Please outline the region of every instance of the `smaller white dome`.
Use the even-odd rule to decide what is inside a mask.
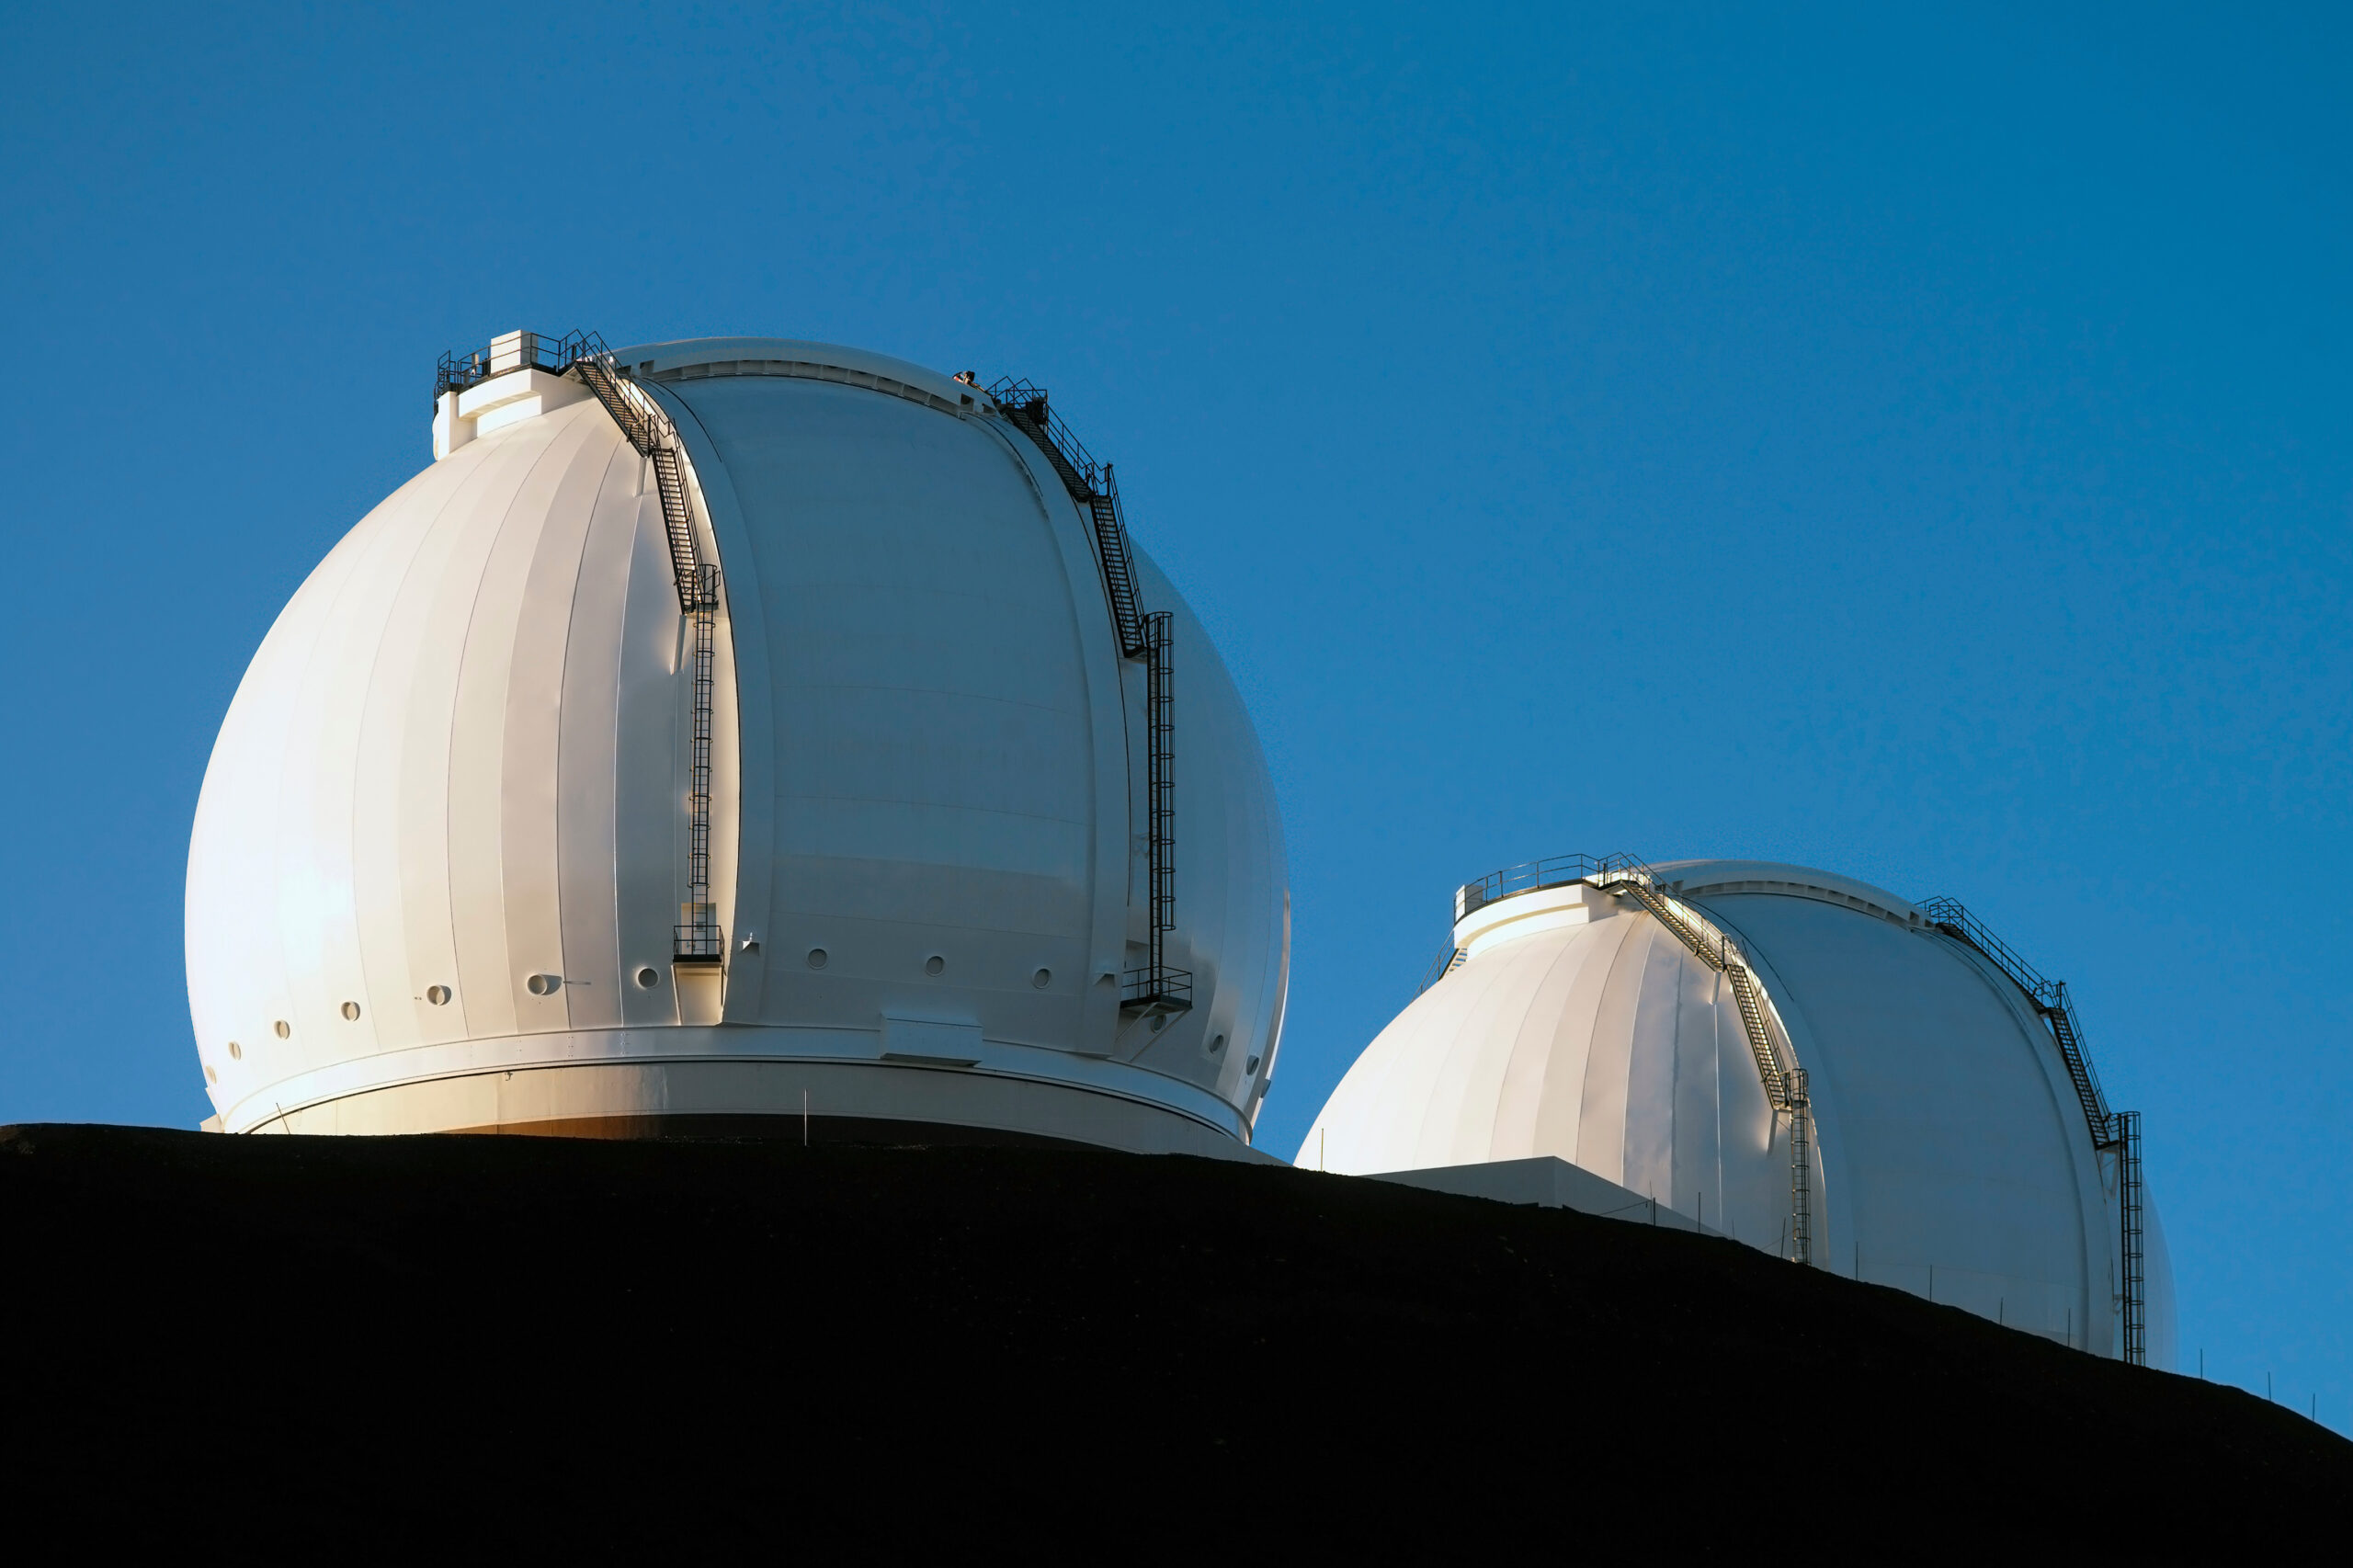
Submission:
[[[1695,930],[1722,935],[1759,985],[1769,1036],[1809,1077],[1813,1143],[1805,1170],[1813,1263],[1903,1289],[2098,1353],[2118,1352],[2121,1254],[2115,1153],[2096,1149],[2064,1060],[2029,996],[1981,951],[1947,935],[1908,901],[1859,881],[1802,867],[1751,861],[1694,861],[1654,867],[1657,885]],[[1551,1156],[1564,1160],[1760,1249],[1786,1255],[1794,1225],[1791,1118],[1768,1097],[1728,970],[1709,961],[1638,901],[1562,871],[1520,870],[1469,885],[1457,896],[1453,964],[1364,1050],[1322,1110],[1305,1142],[1330,1171],[1369,1174]],[[2149,1362],[2168,1367],[2174,1356],[2171,1272],[2152,1201],[2144,1233]]]

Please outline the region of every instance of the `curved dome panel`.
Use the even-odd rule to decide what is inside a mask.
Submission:
[[[2119,1269],[2113,1165],[2095,1153],[2063,1058],[2019,988],[1975,950],[1936,931],[1907,902],[1863,883],[1802,868],[1750,862],[1688,862],[1654,868],[1663,886],[1739,943],[1760,981],[1794,1058],[1809,1074],[1814,1133],[1813,1257],[1816,1265],[1911,1290],[2104,1354],[2116,1354]],[[1555,1155],[1769,1251],[1785,1246],[1791,1204],[1788,1117],[1774,1115],[1724,976],[1635,902],[1577,881],[1474,906],[1457,926],[1458,965],[1406,1008],[1352,1066],[1308,1136],[1329,1169],[1368,1173]],[[2171,1363],[2171,1276],[2152,1207],[2148,1255],[2151,1361]]]
[[[722,570],[710,744],[711,896],[728,949],[723,976],[671,962],[686,884],[691,680],[662,506],[644,460],[578,384],[541,375],[545,396],[469,425],[445,406],[438,460],[360,522],[299,592],[253,662],[215,747],[190,851],[188,962],[199,1051],[226,1128],[363,1131],[494,1126],[629,1131],[683,1116],[790,1115],[1214,1153],[1244,1141],[1276,1052],[1285,978],[1282,842],[1256,735],[1213,648],[1163,577],[1138,562],[1147,608],[1172,612],[1176,710],[1176,963],[1195,976],[1190,1011],[1123,1011],[1119,983],[1146,936],[1143,666],[1118,655],[1088,520],[1030,439],[967,386],[882,357],[784,340],[735,339],[627,350],[619,358],[678,426],[703,553]]]
[[[1498,925],[1465,924],[1469,961],[1419,996],[1357,1060],[1320,1115],[1306,1144],[1329,1170],[1360,1174],[1554,1155],[1739,1238],[1779,1251],[1789,1214],[1790,1157],[1786,1128],[1777,1125],[1725,981],[1641,907],[1579,890],[1548,889],[1493,907]]]

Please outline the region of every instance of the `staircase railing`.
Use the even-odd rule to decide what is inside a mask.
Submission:
[[[558,375],[565,373],[580,358],[607,355],[607,348],[598,334],[576,331],[560,337],[523,331],[499,339],[484,349],[442,354],[437,367],[436,400],[449,391],[463,391],[494,376],[522,369],[533,369]]]
[[[1172,615],[1144,610],[1113,465],[1095,459],[1054,411],[1045,390],[1027,381],[1005,377],[988,389],[1002,415],[1038,447],[1091,524],[1107,602],[1121,656],[1146,663],[1147,846],[1150,921],[1146,964],[1122,975],[1122,1008],[1132,1013],[1164,1014],[1184,1011],[1192,1006],[1192,974],[1166,963],[1166,941],[1175,929]]]
[[[1981,952],[2018,985],[2052,1032],[2094,1142],[2100,1149],[2111,1146],[2116,1137],[2112,1115],[2091,1060],[2083,1044],[2079,1024],[2064,983],[2047,980],[1953,898],[1935,896],[1917,904],[1923,916],[1944,934]]]
[[[1031,438],[1048,459],[1074,500],[1086,509],[1096,535],[1098,563],[1122,654],[1130,659],[1147,656],[1146,632],[1124,513],[1111,464],[1097,461],[1053,410],[1045,389],[1007,377],[988,389],[1005,417]]]
[[[2096,1153],[2113,1154],[2117,1161],[2120,1256],[2120,1306],[2123,1323],[2124,1359],[2134,1365],[2145,1364],[2145,1267],[2143,1210],[2143,1199],[2139,1113],[2110,1109],[2085,1040],[2079,1013],[2063,982],[2046,979],[1955,899],[1935,896],[1916,905],[1934,930],[1979,952],[2016,984],[2048,1028],[2070,1077]]]
[[[1454,945],[1450,940],[1432,960],[1416,990],[1417,996],[1468,960],[1468,948]]]

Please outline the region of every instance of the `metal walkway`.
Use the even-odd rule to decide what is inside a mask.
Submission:
[[[1131,1014],[1158,1016],[1186,1011],[1192,1006],[1192,973],[1166,963],[1166,942],[1175,926],[1172,614],[1143,610],[1124,514],[1111,464],[1095,460],[1053,411],[1045,389],[1008,377],[987,389],[1002,415],[1045,455],[1069,494],[1091,520],[1097,561],[1120,656],[1145,663],[1149,935],[1146,963],[1121,976],[1121,1009]]]
[[[2133,1365],[2146,1365],[2146,1312],[2144,1200],[2139,1112],[2111,1110],[2084,1041],[2079,1019],[2064,982],[2046,980],[1956,900],[1936,896],[1916,905],[1936,931],[1979,952],[2018,986],[2052,1034],[2075,1091],[2096,1154],[2116,1159],[2120,1255],[2119,1301],[2123,1330],[2123,1359]]]
[[[1597,858],[1580,855],[1560,857],[1506,869],[1461,888],[1457,893],[1456,922],[1489,903],[1539,889],[1582,884],[1637,903],[1701,961],[1724,975],[1735,1002],[1760,1079],[1775,1113],[1790,1117],[1791,1155],[1789,1257],[1802,1264],[1811,1265],[1811,1150],[1813,1136],[1807,1072],[1796,1062],[1768,997],[1742,949],[1720,928],[1667,892],[1647,866],[1623,854]],[[1455,948],[1441,955],[1423,982],[1424,991],[1466,962],[1468,949]]]
[[[693,521],[686,453],[674,426],[663,410],[617,361],[597,334],[575,332],[559,338],[526,332],[469,355],[441,357],[435,397],[523,369],[574,377],[589,390],[651,470],[665,520],[666,539],[681,613],[689,621],[689,675],[692,708],[688,756],[688,895],[674,928],[674,957],[678,962],[717,965],[724,960],[724,942],[710,893],[711,773],[716,620],[722,588],[718,566],[702,562]]]

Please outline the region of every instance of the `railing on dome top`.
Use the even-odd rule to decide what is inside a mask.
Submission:
[[[1789,1249],[1793,1261],[1811,1264],[1811,1107],[1807,1071],[1795,1062],[1773,1005],[1740,947],[1721,928],[1682,901],[1645,864],[1629,854],[1601,856],[1572,855],[1523,863],[1499,870],[1457,890],[1455,921],[1505,899],[1549,888],[1585,884],[1612,896],[1631,897],[1704,963],[1723,973],[1735,1002],[1760,1079],[1774,1110],[1790,1118],[1791,1199]],[[1424,991],[1464,962],[1468,949],[1455,946],[1434,963],[1423,984]]]
[[[533,369],[558,375],[566,373],[581,359],[592,357],[610,357],[602,338],[595,333],[576,332],[555,337],[525,331],[496,341],[484,349],[442,355],[438,362],[435,393],[436,400],[449,391],[463,391],[489,378],[520,369]]]
[[[1620,854],[1599,858],[1581,854],[1557,857],[1518,864],[1492,873],[1457,890],[1455,917],[1458,922],[1481,907],[1517,894],[1584,881],[1623,870],[1640,870],[1647,874],[1647,868],[1634,857]]]
[[[1954,899],[1939,896],[1922,901],[1916,907],[1933,928],[1981,953],[2018,986],[2050,1029],[2076,1093],[2096,1153],[2112,1153],[2117,1159],[2122,1281],[2120,1293],[2124,1334],[2124,1359],[2134,1365],[2145,1364],[2145,1247],[2139,1113],[2110,1109],[2086,1044],[2077,1008],[2064,982],[2048,980]]]
[[[1031,440],[1051,463],[1073,500],[1086,510],[1093,527],[1097,562],[1120,654],[1146,665],[1146,715],[1149,936],[1146,964],[1122,975],[1122,1010],[1154,1015],[1180,1012],[1192,1006],[1192,974],[1166,964],[1166,940],[1174,931],[1173,618],[1169,612],[1147,612],[1142,607],[1129,535],[1113,466],[1095,459],[1054,411],[1046,390],[1025,381],[1004,377],[987,389],[1004,416]]]
[[[576,379],[590,391],[652,471],[663,514],[677,597],[692,635],[685,668],[689,682],[688,896],[674,928],[674,960],[693,964],[722,963],[725,947],[710,889],[711,765],[717,612],[722,598],[720,569],[703,562],[693,521],[688,458],[676,428],[656,402],[615,358],[598,334],[576,331],[559,337],[527,331],[503,335],[484,349],[440,356],[435,398],[526,368]]]

